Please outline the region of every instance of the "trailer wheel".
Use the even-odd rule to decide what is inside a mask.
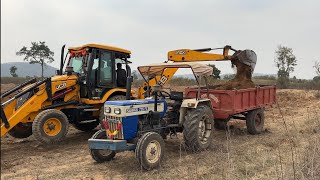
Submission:
[[[263,131],[264,123],[264,118],[265,120],[264,114],[264,110],[262,109],[257,109],[250,111],[246,116],[246,124],[248,133],[254,135],[259,134]]]
[[[99,120],[91,122],[87,123],[84,123],[82,124],[78,122],[73,124],[72,124],[74,128],[78,129],[78,130],[86,132],[91,131],[96,128],[99,124]]]
[[[43,111],[38,114],[33,122],[32,127],[32,131],[36,139],[41,142],[47,144],[53,144],[58,142],[64,139],[65,138],[68,131],[69,123],[67,118],[65,114],[62,112],[58,110],[53,109],[49,109]]]
[[[201,151],[209,147],[212,141],[213,127],[212,128],[214,118],[213,115],[212,110],[207,106],[200,105],[195,109],[189,109],[185,118],[185,120],[183,124],[184,128],[183,133],[186,146],[193,152]]]
[[[99,163],[112,160],[115,157],[116,153],[115,151],[109,150],[103,150],[93,149],[89,149],[91,156],[95,161]],[[104,130],[98,130],[92,137],[92,139],[107,139],[106,131]]]
[[[223,120],[214,120],[214,128],[220,130],[227,130],[227,121]]]
[[[142,135],[142,136],[138,141],[135,152],[136,156],[137,159],[141,167],[147,170],[150,170],[159,167],[162,160],[163,160],[164,154],[164,150],[165,144],[164,146],[164,141],[161,136],[161,135],[155,132],[149,132]]]
[[[15,138],[26,138],[32,135],[32,123],[19,123],[15,126],[8,132],[9,134],[10,135]]]

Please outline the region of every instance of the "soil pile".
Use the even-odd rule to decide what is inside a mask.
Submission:
[[[226,90],[239,89],[254,88],[255,86],[255,85],[252,80],[252,71],[251,67],[245,64],[244,64],[237,60],[233,61],[232,64],[236,66],[237,72],[235,77],[224,84],[223,84],[216,88],[216,89],[221,90]]]

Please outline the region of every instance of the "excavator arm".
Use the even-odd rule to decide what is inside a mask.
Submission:
[[[228,55],[230,50],[237,51],[230,46],[226,46],[223,48],[213,48],[215,49],[210,48],[198,49],[193,50],[187,49],[181,49],[168,52],[168,59],[169,61],[178,62],[189,62],[208,61],[220,61],[231,60],[232,55]],[[223,53],[222,54],[218,54],[208,53],[206,53],[213,50],[217,50],[219,49],[223,49]]]
[[[172,63],[179,62],[189,62],[210,61],[222,61],[231,60],[233,55],[229,55],[230,50],[232,50],[236,52],[236,50],[232,48],[233,47],[226,45],[228,46],[226,46],[222,48],[208,48],[191,50],[192,49],[182,49],[170,51],[168,53],[168,61],[166,62],[171,61]],[[170,69],[165,69],[161,75],[158,75],[149,79],[149,86],[148,83],[144,82],[143,86],[138,89],[138,97],[139,99],[143,99],[148,86],[151,87],[155,85],[156,84],[158,84],[162,86],[168,83],[178,69],[179,68],[168,68]],[[208,53],[210,51],[215,50],[219,50],[217,49],[222,49],[224,53],[220,54]]]

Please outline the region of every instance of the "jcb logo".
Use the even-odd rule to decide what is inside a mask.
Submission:
[[[63,84],[60,84],[56,86],[56,90],[61,89],[67,86],[67,84],[65,83],[61,83]]]
[[[158,84],[162,86],[163,85],[165,84],[168,79],[167,77],[163,75],[159,81],[159,83]]]
[[[186,50],[177,50],[175,53],[175,54],[180,55],[185,55],[187,53]]]

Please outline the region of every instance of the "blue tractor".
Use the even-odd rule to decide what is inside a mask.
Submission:
[[[111,161],[118,152],[127,151],[134,151],[139,163],[144,169],[149,170],[159,166],[164,156],[164,139],[170,134],[183,133],[185,144],[191,151],[200,151],[205,149],[211,144],[213,127],[213,116],[210,98],[201,98],[200,95],[196,98],[183,98],[183,92],[170,91],[170,92],[163,90],[159,82],[156,86],[146,88],[146,99],[139,100],[106,101],[104,105],[104,116],[101,123],[102,129],[98,131],[88,140],[90,152],[93,159],[98,162]],[[150,77],[161,76],[166,69],[171,68],[191,68],[195,76],[199,86],[200,91],[199,77],[205,77],[212,74],[212,68],[206,65],[195,63],[163,63],[137,67],[139,71],[148,85]]]

